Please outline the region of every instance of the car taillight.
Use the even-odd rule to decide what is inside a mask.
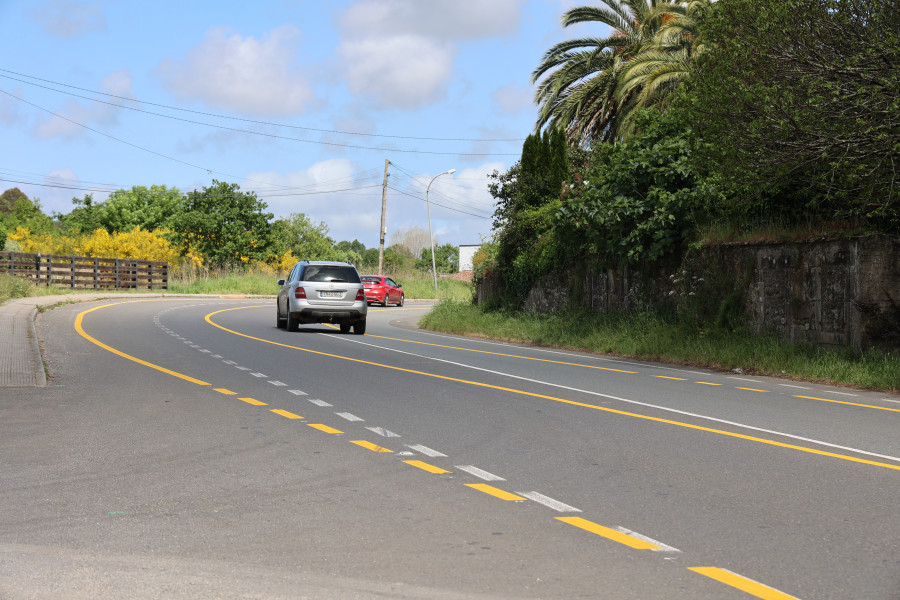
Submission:
[[[297,287],[295,290],[294,295],[296,299],[307,299],[306,292],[305,294],[305,289],[302,287]]]
[[[359,289],[356,295],[356,301],[365,301],[366,299],[365,292],[363,289]]]

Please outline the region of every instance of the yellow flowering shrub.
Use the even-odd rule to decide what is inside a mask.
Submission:
[[[116,232],[111,234],[103,229],[97,229],[92,234],[76,236],[53,235],[45,233],[33,234],[26,228],[19,227],[7,237],[17,242],[22,252],[29,253],[55,254],[107,258],[130,258],[138,260],[167,261],[173,268],[179,264],[179,251],[165,238],[166,230],[147,231],[136,228],[129,232]],[[200,259],[194,252],[188,254],[192,262],[201,263]]]
[[[39,233],[33,234],[29,229],[20,226],[13,232],[9,234],[7,238],[17,242],[21,252],[26,253],[56,254],[65,255],[70,255],[75,253],[75,239],[63,236],[57,236],[47,233]]]

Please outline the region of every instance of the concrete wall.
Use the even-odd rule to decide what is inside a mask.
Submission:
[[[533,288],[526,299],[525,309],[538,312],[554,312],[571,300],[582,303],[594,310],[629,309],[641,303],[661,307],[672,304],[672,297],[699,294],[715,295],[708,304],[716,306],[732,291],[740,292],[746,317],[757,332],[773,332],[782,339],[833,347],[900,349],[900,237],[859,237],[854,239],[772,244],[728,244],[705,247],[688,255],[679,267],[648,272],[625,269],[597,273],[589,270],[581,276],[570,273],[546,278]],[[479,301],[489,299],[501,282],[479,282]]]

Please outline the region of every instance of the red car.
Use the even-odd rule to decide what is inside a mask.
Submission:
[[[403,306],[404,302],[404,294],[401,285],[388,277],[377,276],[373,275],[362,275],[360,278],[363,284],[367,302],[372,303],[379,303],[386,307],[389,303],[393,303],[399,306]]]

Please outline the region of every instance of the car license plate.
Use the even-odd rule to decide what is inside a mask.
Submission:
[[[342,298],[343,293],[339,291],[320,291],[320,298]]]

